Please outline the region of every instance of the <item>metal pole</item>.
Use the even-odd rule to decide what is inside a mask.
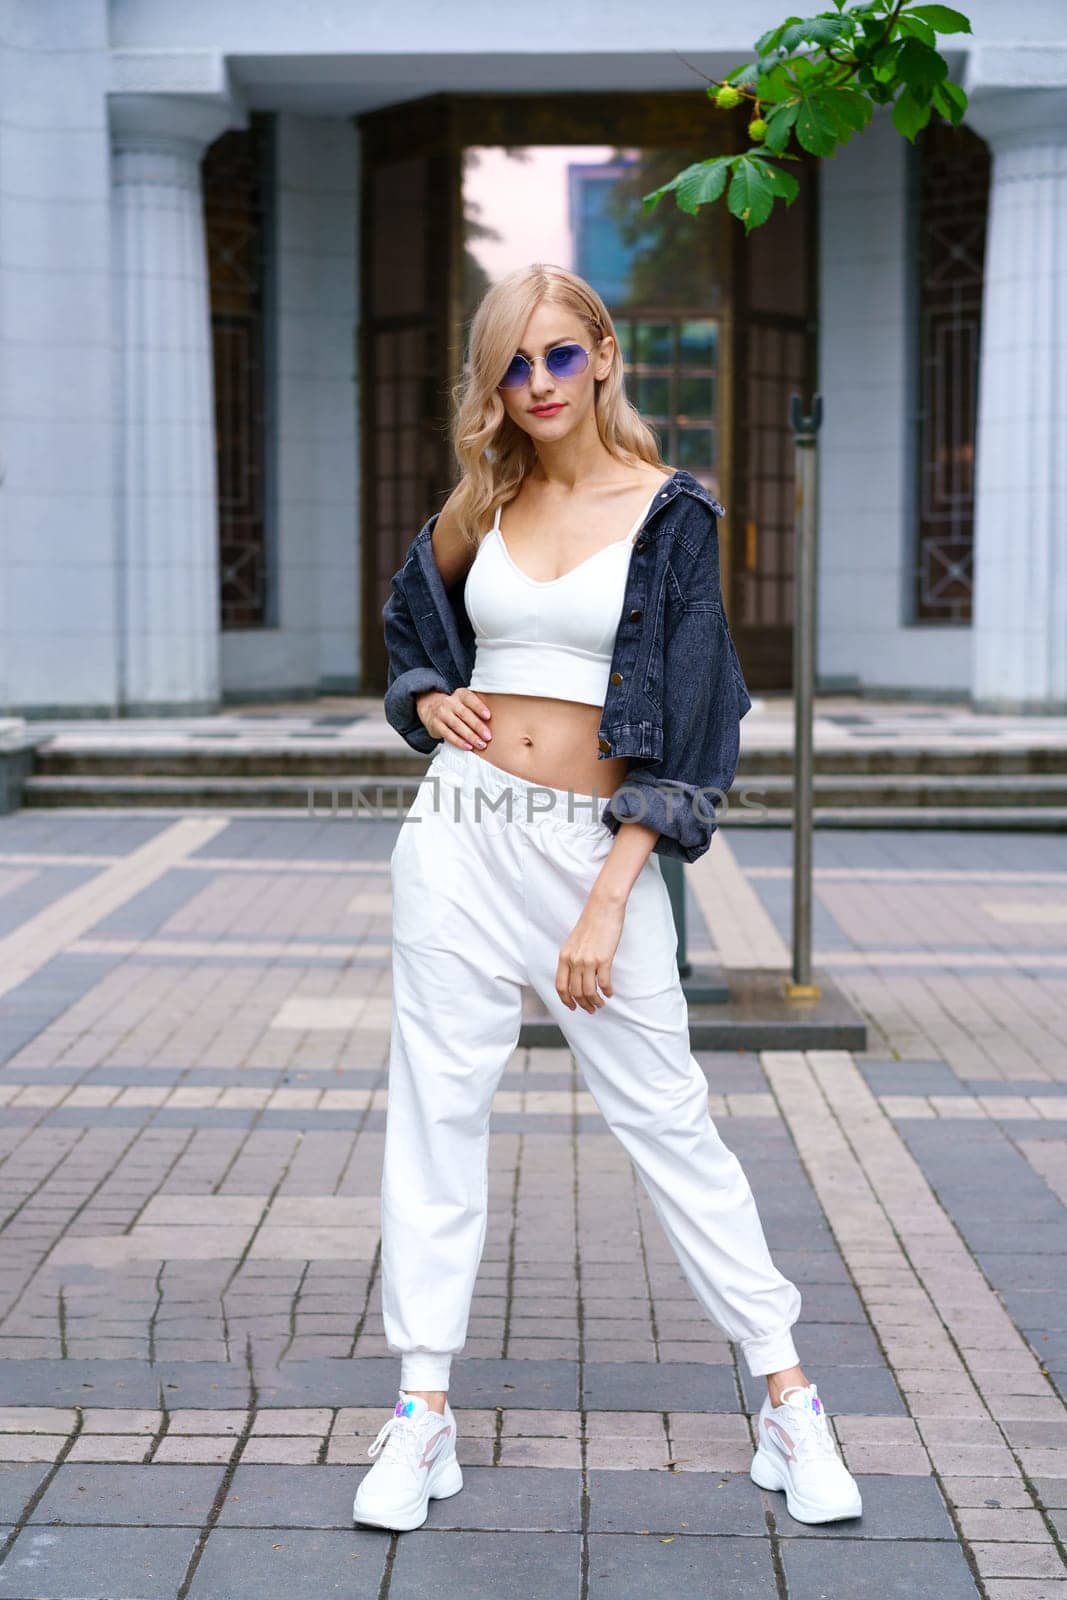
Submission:
[[[811,416],[802,415],[798,394],[790,396],[790,421],[794,432],[795,454],[795,551],[794,574],[793,671],[795,708],[793,896],[793,950],[792,979],[784,986],[789,999],[818,999],[822,991],[811,979],[813,761],[813,716],[816,631],[817,530],[815,489],[816,435],[822,419],[822,396],[814,394]]]

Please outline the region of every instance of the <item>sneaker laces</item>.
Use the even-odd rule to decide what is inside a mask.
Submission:
[[[394,1414],[389,1417],[368,1449],[367,1454],[372,1457],[383,1450],[383,1459],[406,1462],[414,1466],[420,1447],[420,1421]]]
[[[817,1413],[806,1405],[802,1407],[789,1407],[790,1420],[794,1425],[796,1434],[795,1445],[798,1461],[838,1458],[837,1446],[831,1431],[825,1410],[821,1408]],[[796,1385],[783,1390],[780,1398],[783,1403],[793,1388],[803,1392],[802,1386]]]

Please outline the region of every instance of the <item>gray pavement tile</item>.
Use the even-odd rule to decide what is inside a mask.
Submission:
[[[65,1527],[46,1530],[35,1526],[22,1530],[0,1570],[0,1595],[7,1600],[173,1600],[198,1538],[195,1528],[143,1528]],[[218,1591],[211,1600],[225,1600]]]
[[[1050,1289],[1046,1291],[1031,1291],[1002,1287],[995,1275],[990,1274],[994,1286],[1000,1293],[1009,1313],[1018,1326],[1029,1334],[1031,1330],[1046,1333],[1067,1331],[1067,1293]]]
[[[590,1505],[589,1530],[601,1533],[710,1534],[764,1536],[767,1531],[764,1494],[746,1474],[721,1472],[616,1471],[593,1469],[588,1475]]]
[[[150,1366],[141,1360],[101,1358],[92,1360],[38,1359],[0,1361],[0,1405],[82,1406],[156,1408],[162,1393],[169,1408],[187,1407],[228,1408],[247,1405],[249,1377],[243,1366],[224,1362],[162,1361]]]
[[[1003,1222],[989,1219],[955,1218],[956,1225],[972,1252],[980,1256],[985,1253],[1010,1252],[1023,1259],[1036,1256],[1067,1254],[1067,1207],[1060,1220],[1029,1221],[1023,1226],[1014,1221]],[[1045,1268],[1046,1282],[1048,1275],[1047,1263]]]
[[[716,1413],[735,1412],[739,1409],[733,1373],[730,1367],[695,1363],[592,1362],[586,1364],[584,1372],[584,1397],[587,1410],[655,1411],[672,1410]]]
[[[19,1521],[24,1508],[44,1478],[52,1469],[52,1463],[0,1463],[0,1522],[15,1523]]]
[[[955,1543],[914,1540],[877,1540],[866,1542],[840,1537],[826,1542],[785,1538],[780,1546],[790,1600],[837,1600],[841,1597],[875,1592],[881,1600],[977,1600],[978,1591],[961,1548]]]
[[[56,903],[59,899],[93,879],[101,869],[94,867],[65,865],[37,866],[27,881],[5,894],[0,902],[0,937],[4,937],[16,931],[23,923]]]
[[[960,1079],[968,1093],[978,1096],[998,1096],[1037,1095],[1051,1097],[1067,1097],[1067,1083],[1060,1083],[1039,1079],[989,1079],[965,1077]]]
[[[143,1465],[80,1462],[61,1464],[30,1518],[30,1523],[148,1526],[201,1526],[205,1522],[223,1476],[223,1466],[171,1464]]]
[[[659,1595],[675,1600],[768,1600],[777,1593],[770,1540],[747,1537],[675,1537],[667,1544],[660,1539],[629,1535],[596,1534],[589,1537],[588,1600],[648,1600]]]
[[[457,1495],[431,1502],[426,1527],[434,1529],[461,1529],[479,1531],[579,1532],[581,1525],[581,1474],[576,1470],[528,1467],[502,1468],[472,1466],[463,1468],[464,1487]]]
[[[1032,1481],[1041,1502],[1046,1508],[1054,1509],[1067,1510],[1067,1478],[1037,1478]]]
[[[844,1322],[829,1322],[807,1318],[806,1303],[802,1308],[801,1320],[793,1331],[796,1340],[802,1336],[817,1354],[819,1362],[828,1366],[872,1366],[885,1367],[885,1360],[868,1323]]]
[[[325,1530],[215,1528],[209,1535],[189,1590],[190,1600],[261,1600],[275,1596],[337,1596],[349,1600],[378,1600],[390,1538],[387,1533],[351,1528],[343,1531]]]
[[[378,1406],[391,1409],[395,1402],[399,1379],[399,1362],[392,1355],[379,1357],[326,1357],[288,1361],[256,1371],[259,1400],[263,1407]],[[577,1364],[572,1361],[517,1360],[467,1357],[454,1363],[450,1397],[453,1405],[468,1408],[503,1406],[526,1409],[572,1410],[577,1406]],[[206,1401],[178,1400],[168,1397],[168,1403],[203,1405]],[[244,1393],[239,1401],[229,1400],[227,1404],[244,1403]]]
[[[472,1409],[501,1406],[513,1409],[574,1410],[578,1403],[578,1363],[570,1360],[521,1360],[462,1357],[454,1361],[449,1395],[451,1406]],[[393,1362],[394,1390],[399,1368]]]
[[[162,924],[181,911],[191,902],[204,893],[206,881],[201,873],[171,868],[93,925],[94,936],[104,938],[145,938],[156,934]]]
[[[794,1331],[801,1364],[809,1381],[814,1381],[829,1413],[845,1413],[855,1415],[902,1416],[908,1413],[889,1367],[875,1365],[849,1366],[823,1364],[820,1358],[819,1326],[815,1325],[809,1336],[800,1325]],[[751,1376],[746,1369],[740,1373],[748,1411],[758,1410],[767,1391],[766,1378]]]
[[[581,1541],[577,1534],[541,1533],[430,1532],[424,1529],[401,1536],[389,1584],[389,1600],[518,1600],[577,1600],[580,1590]]]
[[[807,1524],[796,1521],[788,1512],[784,1491],[768,1492],[767,1498],[773,1509],[777,1531],[783,1537],[806,1537],[876,1539],[955,1539],[956,1534],[943,1498],[935,1480],[931,1477],[856,1473],[863,1502],[862,1516],[823,1524]]]
[[[827,1246],[801,1249],[778,1250],[775,1254],[775,1263],[779,1270],[797,1284],[804,1292],[809,1285],[826,1284],[852,1284],[845,1262],[831,1242]]]
[[[1019,1246],[1005,1250],[986,1250],[975,1253],[983,1271],[999,1292],[1006,1294],[1023,1295],[1027,1301],[1040,1306],[1046,1299],[1055,1298],[1061,1311],[1067,1304],[1067,1294],[1054,1295],[1056,1276],[1050,1276],[1049,1263],[1039,1254],[1026,1253],[1029,1229],[1019,1230]]]
[[[872,1092],[878,1095],[891,1094],[917,1095],[936,1094],[966,1094],[971,1092],[948,1064],[942,1061],[912,1061],[868,1060],[858,1054],[855,1059],[858,1068]]]
[[[352,1526],[352,1502],[363,1469],[355,1466],[319,1465],[307,1466],[240,1464],[235,1470],[218,1518],[218,1526],[322,1528],[347,1528]]]
[[[867,1315],[857,1292],[850,1283],[836,1283],[814,1282],[799,1284],[802,1294],[802,1316],[805,1324],[819,1323],[856,1324],[869,1328]],[[780,1270],[784,1270],[779,1259],[776,1263]]]

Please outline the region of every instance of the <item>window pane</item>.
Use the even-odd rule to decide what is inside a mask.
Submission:
[[[714,415],[714,380],[711,376],[705,377],[682,376],[679,380],[678,412],[680,416],[695,420],[710,420]]]
[[[653,324],[639,323],[635,329],[635,359],[639,364],[667,366],[671,364],[673,359],[673,327],[669,324]]]
[[[632,382],[636,407],[644,414],[667,417],[671,411],[670,393],[671,389],[670,379],[665,376],[638,375]]]
[[[677,435],[677,464],[694,472],[712,470],[715,465],[715,439],[714,430],[710,428],[679,428]]]
[[[711,367],[717,364],[717,322],[708,320],[682,322],[679,331],[679,359],[683,366]]]

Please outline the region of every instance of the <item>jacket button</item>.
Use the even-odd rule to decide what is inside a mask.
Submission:
[[[640,540],[636,542],[634,549],[639,552],[645,548],[646,541]]]
[[[624,681],[622,676],[618,671],[611,674],[609,681],[613,684],[620,684]]]
[[[640,608],[633,608],[629,614],[629,620],[636,621],[640,619],[642,612]]]
[[[611,748],[610,741],[602,737],[598,739],[598,747],[601,751],[610,752]]]

